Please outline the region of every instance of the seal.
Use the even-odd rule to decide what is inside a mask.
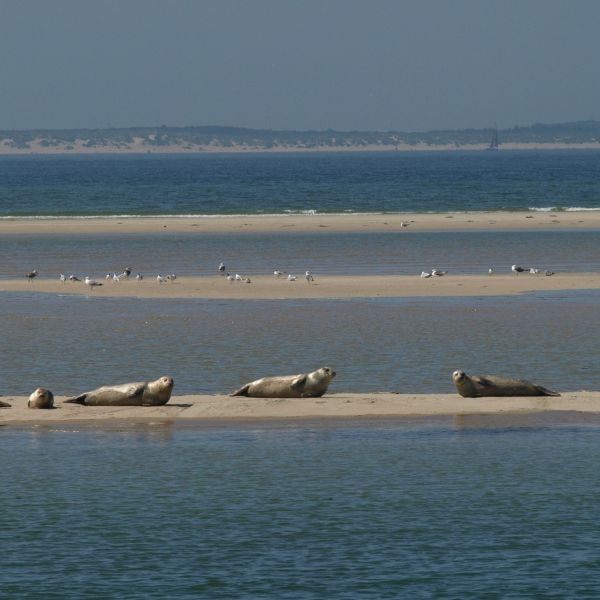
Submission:
[[[323,367],[309,373],[286,376],[265,377],[246,384],[231,394],[231,396],[238,396],[276,398],[303,398],[320,397],[326,393],[329,384],[336,374],[330,367]]]
[[[0,401],[0,408],[9,408],[12,406],[8,403],[3,401]]]
[[[526,380],[516,379],[510,379],[494,376],[470,376],[461,370],[457,370],[452,373],[452,378],[458,393],[463,397],[469,398],[490,396],[488,397],[511,396],[515,397],[526,396],[560,396],[560,393],[548,389],[540,385],[535,384]]]
[[[29,397],[28,402],[28,408],[39,409],[49,409],[53,408],[54,400],[53,393],[49,390],[40,387],[35,390]]]
[[[148,382],[137,382],[111,386],[104,386],[92,391],[65,400],[64,403],[74,403],[89,406],[160,406],[166,404],[170,399],[174,383],[173,377],[164,376],[154,381]]]

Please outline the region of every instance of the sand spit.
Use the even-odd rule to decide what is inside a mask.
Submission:
[[[244,398],[215,395],[189,395],[172,397],[167,405],[159,407],[88,407],[72,404],[63,404],[64,397],[55,398],[55,409],[47,410],[27,409],[27,398],[23,396],[2,396],[3,400],[11,404],[12,408],[0,409],[0,424],[31,425],[88,422],[99,426],[115,422],[148,423],[166,423],[178,421],[209,420],[264,421],[274,420],[388,417],[415,417],[483,415],[497,415],[513,413],[536,413],[554,411],[600,413],[600,391],[565,392],[561,397],[489,398],[468,399],[452,394],[337,393],[320,398],[304,399],[270,399]]]
[[[307,283],[300,273],[297,281],[291,282],[283,278],[277,279],[272,276],[251,276],[252,283],[230,282],[221,276],[203,277],[178,277],[176,281],[160,284],[150,275],[140,282],[131,279],[117,283],[100,279],[104,284],[92,290],[82,282],[59,282],[58,276],[54,279],[37,279],[30,283],[25,277],[21,279],[0,280],[0,292],[25,292],[98,297],[126,297],[149,298],[194,298],[228,300],[266,300],[386,297],[497,296],[546,291],[589,290],[600,289],[600,273],[578,273],[558,274],[550,276],[525,274],[516,275],[448,275],[423,279],[417,274],[413,276],[317,276],[314,283]]]
[[[175,232],[208,233],[347,232],[400,231],[408,234],[415,231],[447,231],[570,230],[600,229],[600,211],[467,212],[426,214],[420,213],[386,214],[301,214],[279,215],[157,217],[63,218],[0,218],[0,235],[14,234],[21,235],[52,234],[65,235]]]

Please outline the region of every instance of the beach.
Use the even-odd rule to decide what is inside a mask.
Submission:
[[[0,219],[0,235],[74,234],[157,233],[166,232],[189,233],[237,233],[318,232],[322,233],[400,231],[407,233],[415,231],[470,231],[551,230],[581,230],[600,229],[600,210],[578,211],[546,211],[515,211],[423,213],[365,214],[329,214],[249,215],[226,216],[134,217],[28,218],[13,217]]]
[[[13,407],[0,409],[0,424],[33,426],[47,424],[69,424],[86,423],[100,428],[112,422],[149,425],[210,420],[229,422],[270,422],[306,419],[332,419],[397,418],[486,415],[528,414],[550,412],[600,413],[600,392],[575,391],[563,393],[560,397],[463,398],[456,394],[398,394],[387,392],[330,394],[320,398],[300,398],[296,399],[231,397],[224,395],[185,395],[172,397],[167,405],[156,407],[88,407],[69,403],[63,404],[64,397],[55,397],[55,409],[27,409],[27,396],[2,397]]]
[[[172,282],[158,283],[155,277],[148,277],[138,282],[133,278],[116,283],[111,280],[99,279],[101,285],[92,289],[83,282],[62,282],[57,279],[37,278],[31,283],[25,278],[0,280],[0,292],[19,292],[121,298],[177,299],[248,300],[338,299],[378,297],[387,298],[485,296],[503,296],[545,291],[549,292],[600,289],[600,273],[564,273],[551,276],[529,274],[455,275],[434,276],[424,279],[417,274],[413,276],[390,275],[372,276],[317,276],[314,282],[308,283],[301,272],[296,281],[264,275],[251,277],[251,283],[228,281],[224,276],[200,277],[179,277]]]

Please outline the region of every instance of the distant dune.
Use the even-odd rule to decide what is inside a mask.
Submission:
[[[319,131],[264,130],[219,126],[177,127],[155,127],[46,130],[0,130],[0,155],[35,154],[160,153],[272,152],[430,151],[485,150],[489,145],[495,130],[490,128],[417,132],[386,131],[360,131],[344,132],[331,130]],[[600,149],[600,121],[580,121],[560,124],[542,124],[498,130],[500,149]]]

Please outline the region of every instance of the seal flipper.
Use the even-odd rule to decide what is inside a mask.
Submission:
[[[251,384],[247,384],[230,394],[231,397],[236,396],[248,396],[249,389]]]
[[[551,396],[560,397],[561,395],[559,392],[553,391],[539,385],[535,385],[536,390],[540,392],[540,395],[547,396]]]
[[[290,383],[290,387],[294,390],[298,390],[305,386],[307,379],[308,378],[306,374],[303,374],[298,376]]]
[[[63,403],[73,403],[83,405],[87,404],[86,403],[85,401],[87,396],[87,393],[85,393],[81,395],[76,397],[69,398],[63,401]]]

